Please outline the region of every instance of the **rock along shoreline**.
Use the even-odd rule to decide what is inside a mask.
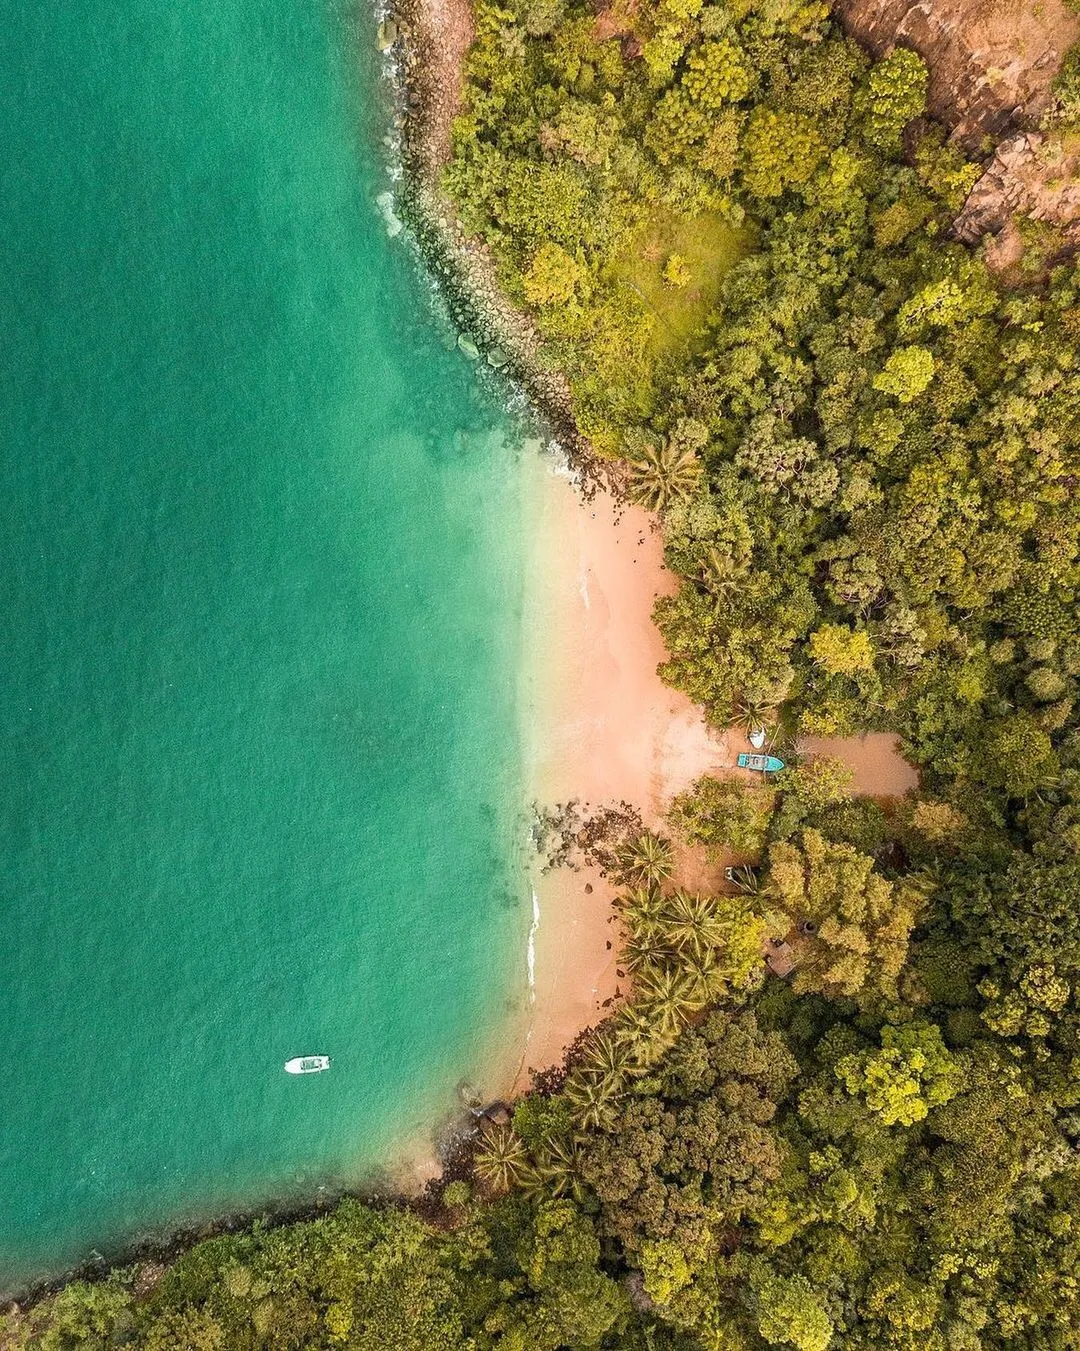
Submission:
[[[485,245],[467,235],[442,184],[442,174],[452,155],[452,124],[462,104],[465,60],[475,32],[470,0],[397,0],[379,11],[379,46],[389,60],[399,142],[401,174],[394,203],[414,239],[419,253],[459,333],[458,345],[465,355],[498,371],[522,396],[564,454],[586,498],[600,488],[618,490],[614,465],[598,456],[576,423],[569,386],[564,376],[546,362],[540,338],[527,316],[510,304],[499,285],[493,257]]]
[[[399,1159],[371,1168],[364,1180],[349,1183],[333,1178],[291,1194],[189,1220],[147,1229],[91,1249],[88,1255],[57,1274],[32,1279],[0,1295],[0,1310],[24,1313],[51,1294],[76,1281],[100,1281],[119,1271],[125,1274],[140,1297],[145,1297],[173,1263],[201,1242],[257,1227],[275,1228],[325,1217],[347,1198],[376,1209],[404,1209],[428,1218],[439,1216],[442,1192],[450,1181],[470,1175],[472,1155],[482,1122],[506,1107],[501,1099],[481,1100],[464,1080],[458,1087],[459,1107],[446,1110],[432,1130],[431,1149],[441,1171],[419,1190],[411,1190],[402,1180],[400,1169],[408,1160]]]

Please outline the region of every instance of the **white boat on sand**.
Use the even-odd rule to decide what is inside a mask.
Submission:
[[[287,1074],[305,1074],[321,1072],[330,1068],[330,1057],[322,1055],[296,1057],[285,1062],[284,1069]]]

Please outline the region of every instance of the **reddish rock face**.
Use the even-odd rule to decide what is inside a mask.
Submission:
[[[969,151],[983,151],[987,136],[994,142],[1018,126],[1034,127],[1050,101],[1050,84],[1059,69],[1065,50],[1080,37],[1080,17],[1069,12],[1063,0],[835,0],[834,9],[846,31],[880,56],[896,45],[910,47],[924,57],[930,72],[929,109]]]
[[[997,234],[1010,216],[1019,215],[1060,227],[1068,227],[1080,219],[1080,154],[1067,152],[1059,144],[1037,132],[1019,132],[998,146],[983,175],[972,190],[955,225],[956,237],[973,244],[988,233]]]
[[[999,143],[955,223],[955,236],[973,245],[987,238],[986,261],[993,270],[1007,275],[1025,251],[1017,221],[1023,216],[1059,228],[1061,248],[1067,252],[1080,245],[1080,187],[1077,183],[1078,156],[1066,153],[1057,138],[1044,136],[1037,128],[1052,99],[1051,85],[1067,49],[1080,38],[1080,17],[1069,11],[1064,0],[835,0],[834,10],[847,32],[879,56],[900,45],[919,52],[929,68],[929,110],[971,155],[986,154]]]

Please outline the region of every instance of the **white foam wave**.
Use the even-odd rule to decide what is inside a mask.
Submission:
[[[536,951],[535,946],[536,936],[540,923],[541,913],[539,901],[536,891],[532,890],[532,919],[528,936],[527,955],[527,965],[530,1002],[535,1002],[536,995],[535,986],[535,967]]]
[[[390,238],[394,238],[404,230],[404,224],[395,211],[395,199],[392,191],[385,191],[377,196],[376,202],[383,217],[387,234]]]

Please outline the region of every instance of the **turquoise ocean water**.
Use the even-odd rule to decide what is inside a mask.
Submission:
[[[376,207],[386,95],[379,85],[371,15],[329,0],[34,0],[0,0],[0,201],[0,408],[2,971],[0,978],[0,1290],[173,1223],[358,1177],[452,1102],[457,1078],[479,1070],[492,1028],[521,991],[527,892],[517,846],[521,794],[516,680],[521,618],[521,485],[496,413],[476,397],[468,362],[443,346],[406,247],[388,240]],[[331,1073],[295,1079],[281,1072],[287,1056],[330,1053]]]

